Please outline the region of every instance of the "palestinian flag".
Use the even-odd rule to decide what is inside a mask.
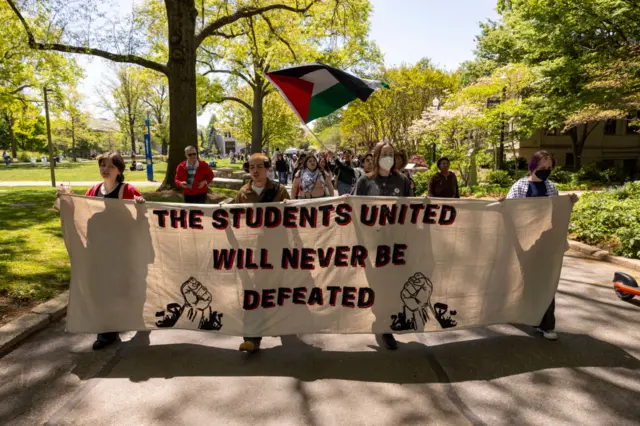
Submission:
[[[332,67],[316,62],[316,63],[288,68],[266,74],[267,79],[277,88],[291,107],[305,124],[324,116],[328,115],[357,98],[365,102],[375,90],[383,87],[389,88],[385,82],[362,79]]]

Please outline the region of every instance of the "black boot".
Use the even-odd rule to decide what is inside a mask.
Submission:
[[[93,350],[99,350],[104,348],[114,343],[119,340],[119,334],[116,332],[109,332],[105,333],[98,333],[96,340],[93,345]]]

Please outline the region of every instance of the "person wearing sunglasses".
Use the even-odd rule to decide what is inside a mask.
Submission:
[[[208,186],[214,179],[214,173],[211,168],[206,162],[199,159],[196,148],[192,146],[185,147],[186,160],[179,164],[176,170],[175,181],[177,186],[183,188],[184,200],[185,203],[205,204],[207,200]]]

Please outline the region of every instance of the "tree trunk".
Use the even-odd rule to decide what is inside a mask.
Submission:
[[[184,160],[184,148],[189,145],[197,145],[196,76],[196,56],[195,27],[197,12],[193,0],[175,0],[165,2],[167,12],[169,36],[169,60],[167,65],[169,69],[168,75],[170,111],[170,140],[167,170],[161,189],[175,188],[174,178],[178,164]]]
[[[582,135],[578,135],[578,126],[572,127],[569,133],[571,138],[572,146],[572,151],[574,155],[574,169],[579,171],[582,167],[582,154],[585,143],[589,133],[588,130],[588,124],[586,124]]]
[[[12,159],[13,158],[17,158],[17,141],[13,130],[13,126],[14,122],[12,117],[9,114],[5,115],[5,116],[8,126],[9,137],[11,144]]]
[[[252,134],[251,153],[258,153],[262,152],[263,114],[263,101],[264,97],[263,86],[263,79],[257,75],[253,96],[252,119]]]
[[[129,120],[129,128],[131,143],[132,153],[136,153],[135,137],[134,120],[130,119]]]
[[[161,151],[162,155],[167,155],[168,146],[168,142],[166,136],[162,136],[162,140]]]

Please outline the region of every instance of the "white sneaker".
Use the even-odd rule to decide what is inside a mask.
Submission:
[[[537,331],[541,333],[542,333],[543,337],[549,340],[557,340],[558,338],[558,336],[556,332],[552,330],[548,331],[546,331],[540,328],[536,328]]]

